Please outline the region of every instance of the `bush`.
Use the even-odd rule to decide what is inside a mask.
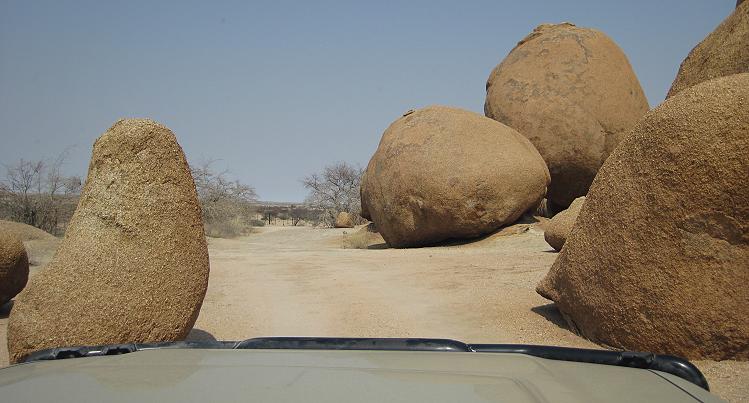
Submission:
[[[194,180],[199,201],[201,206],[204,228],[206,235],[213,237],[230,238],[248,234],[252,232],[252,222],[251,217],[254,213],[257,196],[253,188],[238,181],[231,181],[226,178],[226,172],[216,172],[211,168],[212,160],[199,166],[190,166]]]
[[[250,225],[254,227],[262,227],[266,225],[265,221],[256,219],[252,219],[251,221],[250,219]]]
[[[5,177],[0,179],[0,218],[25,223],[56,235],[62,234],[76,207],[78,199],[77,195],[81,188],[82,182],[80,177],[74,176],[67,177],[62,174],[62,169],[67,153],[63,152],[56,159],[48,161],[41,160],[35,161],[27,161],[22,159],[16,163],[4,166],[6,172]]]
[[[302,183],[309,191],[306,201],[311,208],[318,211],[318,215],[311,220],[316,223],[322,223],[327,226],[333,226],[337,215],[341,212],[346,212],[354,216],[356,224],[364,222],[360,215],[360,189],[361,179],[364,171],[361,167],[352,165],[345,162],[339,162],[332,165],[325,166],[321,172],[312,174],[302,179]]]
[[[366,227],[356,232],[344,236],[343,247],[345,249],[367,249],[373,244],[382,242],[382,239],[377,233],[368,231]]]
[[[204,223],[204,229],[206,236],[217,238],[235,238],[240,236],[247,235],[254,232],[253,226],[243,222],[239,217],[234,219],[221,221],[213,221]]]

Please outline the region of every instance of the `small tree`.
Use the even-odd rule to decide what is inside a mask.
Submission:
[[[5,165],[6,174],[4,180],[0,181],[0,210],[6,218],[34,226],[54,234],[58,232],[60,225],[65,223],[71,216],[75,206],[75,198],[70,197],[79,193],[82,185],[82,179],[77,176],[66,176],[62,174],[62,168],[68,153],[63,151],[56,159],[49,161],[40,160],[34,161],[20,160],[16,163],[9,165]]]
[[[292,205],[290,208],[290,215],[293,226],[297,226],[303,220],[309,220],[310,214],[310,210],[302,206],[298,206]]]
[[[253,187],[242,183],[237,180],[228,180],[226,171],[217,172],[211,167],[215,160],[210,160],[195,166],[191,166],[191,170],[195,184],[198,197],[201,206],[204,224],[207,233],[212,236],[229,237],[238,235],[251,225],[251,219],[257,199],[257,195]]]
[[[359,218],[360,208],[360,186],[363,169],[359,166],[353,166],[343,161],[332,165],[325,166],[322,171],[305,177],[302,181],[303,185],[310,191],[306,201],[312,208],[323,210],[320,220],[331,226],[338,213],[345,211]]]

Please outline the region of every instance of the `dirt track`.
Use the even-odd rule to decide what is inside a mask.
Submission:
[[[474,342],[548,344],[577,347],[598,347],[570,332],[552,305],[534,292],[535,285],[557,257],[544,241],[542,231],[533,227],[519,234],[492,237],[466,245],[405,250],[383,249],[343,249],[344,230],[283,227],[269,227],[256,234],[236,240],[210,239],[211,273],[208,292],[198,320],[190,338],[232,340],[263,336],[439,337]],[[696,363],[706,374],[714,392],[733,401],[749,401],[749,363],[700,361]],[[0,366],[7,364],[5,334],[6,314],[0,312]]]

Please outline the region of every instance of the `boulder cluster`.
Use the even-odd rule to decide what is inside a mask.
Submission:
[[[560,253],[548,274],[537,287],[538,293],[554,301],[572,328],[590,340],[616,348],[678,355],[694,359],[749,359],[749,249],[749,47],[749,3],[739,3],[735,11],[712,33],[691,51],[682,65],[665,102],[646,114],[620,143],[605,162],[596,176]],[[547,240],[557,249],[555,234],[548,234]]]
[[[652,110],[624,53],[605,33],[567,23],[541,25],[523,39],[491,73],[486,84],[484,115],[446,106],[431,106],[406,112],[385,130],[361,180],[361,215],[374,222],[363,231],[378,231],[390,246],[399,248],[427,246],[450,240],[476,238],[496,231],[539,209],[558,214],[546,223],[545,239],[560,254],[536,291],[554,302],[573,329],[586,338],[610,347],[710,359],[749,359],[749,29],[749,2],[738,1],[734,12],[687,55],[664,102]],[[8,344],[12,362],[18,362],[35,350],[65,346],[184,340],[196,320],[207,288],[209,272],[208,253],[195,186],[183,152],[169,128],[148,119],[126,119],[118,121],[95,142],[86,182],[66,234],[50,263],[29,280],[29,261],[22,239],[0,226],[0,306],[15,298],[8,325]],[[337,228],[354,228],[355,217],[343,211],[334,220]],[[27,231],[29,239],[42,235]]]
[[[648,103],[627,58],[616,44],[602,32],[565,23],[554,25],[541,25],[519,43],[491,74],[486,84],[485,116],[449,107],[433,106],[406,113],[387,128],[361,182],[361,208],[363,216],[374,221],[387,243],[394,247],[413,247],[431,245],[447,240],[481,237],[513,223],[527,212],[535,212],[544,199],[544,210],[554,213],[568,207],[575,198],[585,195],[599,168],[624,135],[648,109]]]
[[[184,340],[196,320],[206,291],[209,271],[208,252],[194,183],[182,150],[172,132],[164,126],[149,120],[129,119],[118,121],[95,142],[86,182],[76,210],[67,228],[65,236],[51,262],[32,278],[27,286],[17,297],[9,318],[8,343],[11,360],[16,363],[35,350],[65,346]]]
[[[546,225],[545,239],[559,254],[547,276],[538,284],[537,292],[553,301],[575,331],[595,342],[616,348],[712,359],[749,359],[749,170],[749,3],[738,2],[736,10],[684,60],[665,102],[651,111],[635,74],[620,48],[606,34],[567,23],[540,26],[522,40],[493,71],[486,84],[485,117],[454,108],[435,106],[409,111],[388,127],[368,165],[361,187],[362,212],[373,221],[390,247],[430,246],[449,239],[479,237],[512,223],[529,210],[555,215]]]
[[[749,186],[749,72],[706,81],[680,92],[646,115],[606,161],[593,183],[575,224],[550,272],[536,289],[541,295],[555,301],[560,310],[582,335],[596,342],[619,348],[661,352],[693,358],[728,359],[749,359]]]

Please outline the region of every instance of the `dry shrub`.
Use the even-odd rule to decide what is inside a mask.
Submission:
[[[218,220],[204,221],[204,229],[207,236],[217,238],[234,238],[250,234],[255,231],[254,227],[240,217],[234,217],[230,219],[217,221]]]
[[[255,213],[255,203],[257,199],[257,195],[252,187],[235,180],[228,180],[226,171],[220,172],[213,170],[211,165],[214,161],[209,161],[197,166],[190,167],[195,184],[199,202],[201,206],[204,229],[207,236],[222,238],[232,238],[252,233],[252,217]]]
[[[345,162],[339,162],[332,165],[325,166],[321,172],[314,173],[302,179],[302,183],[310,192],[306,200],[307,205],[312,209],[318,211],[319,215],[312,220],[317,224],[323,224],[328,227],[333,227],[337,215],[341,212],[346,212],[352,215],[356,225],[367,222],[359,216],[361,211],[360,192],[360,187],[363,170],[359,165],[351,165]]]
[[[0,218],[23,223],[39,228],[54,235],[62,235],[68,222],[75,210],[78,200],[77,195],[81,188],[82,184],[81,178],[76,176],[66,176],[62,174],[62,168],[67,154],[67,150],[53,160],[26,161],[22,159],[15,163],[8,165],[3,164],[6,172],[4,177],[0,178]]]
[[[343,244],[343,249],[368,249],[372,244],[385,243],[379,233],[367,231],[367,226],[353,233],[344,235]]]

